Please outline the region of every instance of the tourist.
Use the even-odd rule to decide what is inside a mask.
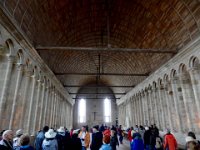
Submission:
[[[128,139],[130,142],[131,144],[132,140],[132,136],[131,133],[133,129],[133,127],[131,127],[128,132]]]
[[[73,133],[73,129],[71,129],[70,132],[70,137],[72,138]]]
[[[144,134],[145,130],[143,126],[141,124],[139,128],[139,132],[140,134],[142,139],[144,139]]]
[[[99,130],[99,131],[103,133],[105,129],[104,125],[102,124]]]
[[[111,132],[110,127],[108,127],[106,126],[104,131],[103,134],[104,135],[111,136]]]
[[[18,148],[19,146],[20,148],[20,141],[19,143],[20,138],[23,134],[23,130],[21,129],[20,129],[16,131],[16,136],[13,140],[13,148],[14,150]]]
[[[36,137],[35,142],[35,146],[36,150],[42,150],[42,143],[45,138],[45,133],[50,129],[48,128],[50,127],[46,126],[42,128],[44,129],[41,131],[40,130]]]
[[[87,147],[88,149],[90,142],[90,135],[88,131],[86,130],[86,126],[82,126],[82,129],[80,133],[79,132],[79,137],[81,140],[82,146],[82,150],[86,150]]]
[[[165,149],[170,150],[176,150],[178,148],[177,145],[178,147],[177,142],[175,138],[171,133],[169,129],[167,129],[167,132],[165,136],[164,137],[164,149],[167,150]]]
[[[13,150],[13,144],[12,146],[13,136],[13,131],[11,130],[7,130],[3,132],[2,139],[0,142],[0,150]]]
[[[65,150],[67,148],[66,143],[67,142],[66,137],[66,132],[64,127],[60,127],[57,131],[56,140],[57,138],[58,146],[58,150]]]
[[[131,150],[144,150],[144,144],[140,134],[137,132],[134,134],[134,136],[131,143]]]
[[[116,150],[116,146],[118,145],[119,147],[119,144],[116,132],[113,128],[113,131],[111,128],[111,134],[110,145],[112,149],[112,150]]]
[[[72,140],[71,150],[82,150],[82,144],[80,138],[78,138],[79,130],[78,128],[77,130],[75,130],[73,131]]]
[[[150,145],[151,131],[150,132],[149,127],[145,127],[144,138],[144,146],[146,150],[150,150]]]
[[[58,145],[57,141],[55,137],[56,137],[57,133],[56,132],[55,133],[53,129],[49,129],[48,132],[45,133],[45,138],[42,144],[42,149],[45,150],[58,150]]]
[[[112,150],[110,144],[109,145],[110,141],[110,136],[106,135],[104,135],[103,140],[103,144],[99,150]]]
[[[91,144],[91,150],[100,150],[98,149],[102,146],[103,142],[102,144],[103,136],[102,132],[99,132],[99,126],[97,125],[93,127],[92,141]]]
[[[118,129],[118,132],[120,144],[123,144],[123,132],[121,124]]]
[[[159,135],[159,133],[155,132],[156,131],[152,129],[151,131],[150,142],[150,146],[152,150],[155,150],[153,149],[158,150],[163,150],[163,146],[162,139]]]
[[[30,141],[30,137],[27,135],[22,135],[20,138],[19,143],[20,141],[20,146],[19,150],[34,150],[34,148],[33,147],[29,145]]]
[[[7,130],[2,130],[0,133],[0,142],[3,138],[3,132]]]
[[[195,139],[191,136],[187,136],[186,139],[186,150],[199,150],[200,148],[200,147],[197,140]]]

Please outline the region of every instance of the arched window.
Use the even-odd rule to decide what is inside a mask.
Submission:
[[[85,123],[86,121],[86,100],[85,99],[81,99],[80,101],[79,99],[78,110],[78,122],[81,123]]]
[[[111,103],[110,99],[107,99],[107,97],[104,101],[104,115],[105,121],[106,123],[111,122]]]

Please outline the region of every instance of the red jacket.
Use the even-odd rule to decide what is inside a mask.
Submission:
[[[132,130],[129,130],[128,133],[128,139],[131,143],[132,140],[132,138],[131,134]]]
[[[106,135],[110,137],[111,135],[111,131],[108,129],[106,129],[103,133],[103,135]]]
[[[164,149],[166,149],[168,147],[169,150],[176,150],[177,148],[177,142],[175,138],[172,134],[166,134],[164,140]]]

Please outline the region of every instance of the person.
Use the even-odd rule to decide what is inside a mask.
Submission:
[[[144,150],[144,144],[140,134],[137,132],[134,134],[134,136],[131,143],[131,150]]]
[[[53,129],[49,129],[48,132],[45,133],[45,138],[42,144],[42,150],[58,150],[58,144],[56,138],[55,138],[57,133],[56,132],[55,133]]]
[[[120,144],[123,144],[123,135],[122,126],[120,125],[118,129],[118,132]]]
[[[27,135],[21,135],[20,139],[19,140],[20,146],[18,150],[34,150],[34,148],[33,147],[29,145],[30,141],[30,137]]]
[[[23,134],[23,130],[21,129],[20,129],[16,131],[16,136],[13,140],[13,148],[14,150],[18,148],[19,146],[20,148],[20,143],[19,142],[20,138]]]
[[[102,124],[99,130],[99,131],[103,133],[105,129],[104,125]]]
[[[109,145],[110,141],[110,136],[106,135],[104,135],[103,140],[103,144],[99,150],[112,150],[110,144]]]
[[[145,130],[143,126],[141,125],[140,124],[139,131],[140,134],[143,140],[144,137],[144,134]]]
[[[45,134],[49,129],[49,127],[48,126],[44,126],[42,131],[39,131],[39,132],[36,137],[35,142],[35,149],[38,150],[42,150],[42,143],[45,138]]]
[[[155,150],[153,149],[158,150],[163,150],[162,138],[159,136],[159,133],[155,132],[156,131],[152,129],[151,131],[150,142],[151,149]]]
[[[119,147],[119,144],[116,132],[115,130],[111,130],[111,136],[110,145],[112,149],[112,150],[116,150],[116,146],[118,145]]]
[[[194,139],[193,137],[195,136],[187,136],[186,139],[186,150],[200,150],[200,145],[199,145],[197,140],[195,139],[196,137],[196,135]]]
[[[104,129],[103,135],[111,136],[111,134],[110,127],[105,126],[105,131]]]
[[[60,127],[57,131],[56,140],[57,138],[58,146],[58,150],[63,150],[67,149],[66,142],[67,142],[66,138],[65,129],[64,127]]]
[[[2,130],[0,133],[0,142],[3,138],[3,132],[7,130]]]
[[[90,135],[86,130],[86,126],[82,126],[82,129],[78,136],[81,140],[82,146],[82,150],[86,150],[87,147],[88,149],[90,142]]]
[[[103,142],[102,144],[103,135],[102,132],[99,132],[99,126],[97,125],[93,127],[93,131],[92,138],[91,147],[90,145],[91,149],[92,150],[100,150],[98,149],[102,146]]]
[[[70,137],[72,138],[73,133],[73,129],[71,129],[70,132]]]
[[[13,150],[13,144],[12,146],[13,136],[13,131],[11,130],[7,130],[3,132],[2,139],[0,142],[0,150]]]
[[[128,132],[128,139],[130,142],[131,143],[132,142],[132,138],[131,133],[133,129],[133,127],[131,127]]]
[[[149,127],[145,127],[144,138],[144,146],[146,150],[150,150],[150,144],[151,130],[150,132]]]
[[[164,149],[171,150],[176,150],[178,147],[177,142],[174,136],[173,137],[173,133],[172,135],[169,129],[167,129],[167,132],[165,136],[164,137]]]
[[[194,132],[190,131],[190,133],[189,131],[187,136],[189,136],[196,140],[196,136]],[[200,141],[198,139],[197,141],[200,146]]]
[[[73,133],[72,138],[72,142],[71,149],[76,150],[82,150],[82,144],[80,138],[78,138],[79,130],[78,128],[78,130],[74,130]]]

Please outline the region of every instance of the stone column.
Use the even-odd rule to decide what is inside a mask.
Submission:
[[[50,92],[48,85],[46,88],[46,91],[45,96],[46,94],[45,99],[45,108],[44,113],[43,126],[47,124],[48,120],[47,119],[49,114],[47,114],[49,109],[49,102],[48,104],[49,100]]]
[[[146,116],[146,112],[145,108],[146,110],[145,105],[146,105],[145,102],[145,94],[143,92],[141,95],[142,99],[143,113],[143,121],[144,125],[143,123],[144,127],[146,124],[146,120],[147,120]]]
[[[36,79],[34,75],[32,77],[32,86],[31,91],[32,89],[31,93],[30,97],[31,97],[29,105],[28,119],[27,122],[27,130],[28,128],[27,132],[30,134],[31,119],[34,119],[30,117],[32,116],[31,115],[33,110],[33,104],[35,91],[36,81]]]
[[[5,79],[3,85],[2,93],[0,101],[0,118],[4,118],[3,113],[5,109],[6,100],[8,95],[7,94],[8,90],[11,77],[11,73],[14,60],[14,57],[8,57],[8,62],[6,70]],[[0,125],[0,129],[2,125],[2,124],[1,122]]]
[[[156,117],[155,115],[156,119],[155,118],[156,121],[155,122],[158,127],[160,128],[159,114],[159,110],[158,106],[159,108],[159,103],[157,95],[157,89],[155,88],[152,89],[153,93],[152,92],[153,96],[154,101],[155,99],[154,105],[155,103],[155,113]]]
[[[25,75],[24,73],[25,79],[23,79],[27,81],[25,81],[25,85],[23,95],[22,100],[21,115],[22,113],[20,120],[20,126],[22,129],[23,125],[27,131],[28,131],[27,127],[24,125],[25,119],[25,109],[28,104],[27,101],[28,96],[28,92],[30,88],[29,85],[30,87],[30,82],[32,73],[31,71],[27,69],[26,71],[25,69]]]
[[[163,132],[166,127],[165,122],[164,108],[163,104],[164,100],[164,89],[163,85],[160,85],[158,92],[159,94],[159,98],[160,108],[161,118],[160,119],[162,120],[161,124],[161,128],[163,129]]]
[[[149,102],[147,101],[149,101],[148,97],[148,93],[146,90],[144,94],[145,94],[145,107],[146,121],[146,125],[150,126],[148,125],[150,125],[150,121],[149,108]]]
[[[37,86],[38,84],[36,99],[36,106],[34,111],[35,113],[33,120],[33,125],[34,123],[33,128],[33,132],[36,132],[37,127],[38,123],[37,120],[39,119],[37,119],[40,115],[39,106],[40,108],[39,100],[40,100],[41,86],[41,80],[39,79],[36,81],[38,82]]]
[[[152,92],[149,88],[148,92],[149,104],[149,109],[150,107],[149,112],[150,119],[149,122],[151,126],[154,122],[153,108],[152,103]]]
[[[12,107],[10,119],[9,125],[9,129],[13,129],[13,124],[15,115],[16,107],[17,103],[16,105],[17,101],[17,97],[19,89],[21,83],[22,73],[23,66],[22,64],[18,64],[17,66],[17,70],[16,85],[14,94]]]
[[[49,125],[52,126],[52,122],[51,118],[52,120],[53,107],[54,93],[54,87],[51,91],[51,93],[50,97],[51,95],[50,100],[49,114]]]
[[[139,99],[139,103],[140,107],[139,105],[140,109],[140,117],[141,115],[140,124],[143,125],[144,124],[143,120],[144,120],[143,108],[142,103],[142,96],[140,92]]]
[[[174,101],[176,114],[177,118],[177,122],[178,126],[177,128],[180,133],[184,131],[183,125],[185,124],[182,124],[182,119],[180,118],[182,118],[181,114],[181,112],[182,114],[181,109],[179,105],[180,101],[179,103],[180,100],[178,99],[180,98],[178,94],[178,89],[177,84],[178,80],[177,82],[178,78],[177,77],[173,77],[171,81],[172,81],[172,90],[174,94]]]
[[[189,131],[198,131],[198,127],[196,123],[196,117],[195,115],[196,109],[195,105],[193,105],[195,102],[192,87],[189,77],[189,75],[185,73],[186,74],[181,74],[180,76],[180,80],[181,84],[183,97],[185,109],[186,111],[186,115],[188,123]]]
[[[46,90],[46,86],[44,81],[42,84],[42,91],[41,104],[41,111],[39,119],[39,129],[41,129],[43,125],[42,123],[44,118],[44,114],[45,108],[47,106],[44,106],[45,104],[46,97],[45,99],[46,92],[45,94]]]
[[[191,68],[189,69],[189,73],[191,78],[192,87],[194,94],[195,105],[197,109],[197,119],[200,120],[200,70],[196,67]]]

